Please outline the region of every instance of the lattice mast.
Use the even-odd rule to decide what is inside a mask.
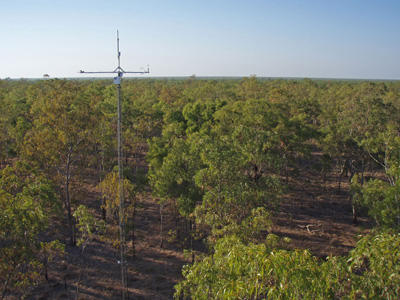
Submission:
[[[127,299],[128,295],[127,272],[126,247],[125,216],[125,208],[124,185],[123,160],[123,150],[122,127],[121,83],[123,74],[128,73],[142,74],[149,73],[149,69],[142,71],[126,71],[121,68],[120,63],[120,58],[121,54],[119,46],[119,33],[117,30],[117,41],[118,67],[113,71],[86,72],[81,70],[80,73],[91,74],[107,74],[116,73],[117,75],[114,79],[114,83],[117,87],[117,135],[118,143],[117,147],[118,159],[118,171],[119,193],[119,219],[120,241],[120,251],[121,277],[122,288],[123,292],[122,297],[123,300]]]

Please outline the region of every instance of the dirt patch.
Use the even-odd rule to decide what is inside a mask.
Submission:
[[[314,254],[323,258],[329,255],[346,255],[355,245],[358,235],[372,226],[367,220],[360,217],[358,226],[353,224],[350,202],[348,196],[349,183],[345,179],[342,184],[342,192],[337,193],[337,181],[334,174],[328,174],[326,182],[321,182],[321,175],[312,164],[318,161],[315,154],[313,160],[301,165],[296,175],[290,177],[287,191],[279,205],[279,212],[274,216],[272,232],[282,237],[289,237],[292,241],[288,248],[308,249]],[[136,217],[136,231],[135,254],[134,258],[128,242],[128,277],[129,299],[173,299],[174,285],[182,279],[181,267],[190,262],[184,257],[182,244],[168,240],[168,232],[175,229],[175,221],[170,210],[164,209],[164,227],[165,237],[162,249],[160,246],[160,207],[148,193],[142,195]],[[121,271],[119,263],[119,252],[110,239],[98,238],[89,242],[82,259],[80,249],[76,247],[67,247],[64,259],[52,264],[49,271],[49,281],[40,285],[34,290],[29,299],[120,299],[122,294],[121,289]],[[87,188],[86,203],[100,219],[100,194],[96,187],[97,183],[95,176],[88,176],[86,184]]]
[[[121,299],[122,294],[121,281],[120,253],[117,247],[112,244],[112,240],[108,238],[95,238],[88,243],[82,259],[81,250],[77,247],[67,246],[64,258],[51,265],[49,271],[49,280],[36,288],[27,299]],[[136,217],[136,243],[134,256],[131,248],[132,244],[128,240],[128,287],[129,299],[173,299],[174,287],[182,278],[181,272],[182,266],[188,263],[183,254],[183,249],[175,245],[166,238],[164,239],[163,248],[160,248],[160,214],[159,205],[148,194],[141,198]],[[87,186],[88,191],[85,203],[92,209],[96,216],[100,218],[100,207],[99,200],[100,195],[95,186],[95,177],[91,177],[92,183]],[[172,229],[174,222],[172,214],[169,210],[164,209],[164,229],[166,233]]]
[[[328,174],[326,182],[322,182],[320,173],[311,165],[301,168],[297,176],[292,176],[288,184],[288,192],[283,198],[279,206],[279,213],[275,216],[272,232],[280,236],[289,237],[292,241],[290,248],[308,249],[316,256],[325,258],[330,255],[347,255],[350,250],[354,248],[359,235],[364,233],[373,226],[367,218],[358,217],[358,224],[353,223],[351,202],[349,198],[349,182],[347,177],[342,181],[340,191],[338,191],[338,181],[334,173]],[[317,154],[314,154],[312,162],[316,162]]]

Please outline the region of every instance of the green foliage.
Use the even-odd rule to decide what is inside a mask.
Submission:
[[[377,225],[385,227],[396,227],[398,230],[400,226],[400,203],[399,199],[400,193],[400,170],[399,166],[400,162],[400,138],[397,133],[397,129],[390,126],[386,131],[379,134],[379,139],[384,146],[384,152],[379,153],[379,151],[376,152],[378,156],[382,156],[382,164],[385,170],[386,180],[376,179],[371,180],[361,187],[356,180],[352,185],[359,203],[363,207],[367,210],[369,215],[376,221]]]
[[[107,212],[110,217],[115,221],[119,220],[119,199],[120,195],[119,182],[119,177],[117,172],[113,171],[108,173],[104,179],[99,185],[105,200],[103,206],[103,207]],[[134,200],[135,192],[135,186],[132,182],[125,178],[123,183],[124,189],[124,195],[125,199],[133,203],[135,199]]]
[[[196,202],[201,199],[201,193],[199,189],[195,184],[194,179],[195,174],[199,169],[200,164],[199,157],[195,149],[191,148],[191,144],[190,140],[174,139],[171,142],[168,153],[162,160],[162,164],[156,167],[157,161],[157,157],[149,163],[152,167],[149,176],[151,185],[152,185],[154,194],[161,198],[172,198],[177,200],[177,205],[178,209],[183,216],[188,216],[193,212]]]
[[[218,123],[209,134],[201,134],[193,135],[191,139],[198,150],[203,166],[195,174],[196,185],[201,188],[204,194],[202,203],[196,209],[196,216],[198,224],[210,227],[213,237],[220,236],[242,224],[255,208],[267,207],[272,208],[276,201],[280,192],[280,185],[276,176],[281,160],[279,154],[280,141],[275,129],[279,122],[278,112],[270,108],[270,104],[264,101],[255,100],[246,102],[238,102],[224,107],[215,113],[215,118]]]
[[[369,235],[363,238],[357,243],[357,247],[351,251],[348,260],[348,270],[351,274],[350,286],[351,290],[347,299],[400,299],[400,234],[389,231],[383,231],[375,234]]]
[[[253,265],[249,258],[257,253],[267,259],[259,264],[275,268],[268,278],[246,297],[271,298],[318,298],[347,297],[355,276],[367,274],[368,264],[344,275],[343,261],[339,259],[321,263],[304,251],[286,252],[274,248],[269,240],[264,246],[250,244],[263,237],[270,227],[270,214],[278,202],[283,189],[283,180],[295,173],[301,162],[316,146],[323,150],[322,169],[324,176],[336,167],[339,184],[346,175],[359,175],[353,179],[352,193],[355,206],[365,208],[381,227],[398,227],[400,221],[399,190],[400,163],[399,112],[399,83],[321,81],[305,80],[264,80],[253,76],[239,80],[201,80],[193,76],[187,80],[125,80],[123,91],[123,114],[124,156],[128,172],[125,187],[133,219],[135,208],[134,187],[145,189],[150,182],[153,194],[163,205],[171,202],[179,224],[179,214],[199,232],[205,233],[221,253],[223,244],[228,248],[234,247],[228,239],[238,239],[236,252],[251,253],[243,264]],[[55,203],[62,203],[67,214],[70,237],[74,241],[75,222],[82,236],[81,244],[93,235],[94,220],[88,211],[80,206],[83,179],[88,169],[96,172],[105,197],[104,206],[113,220],[117,219],[118,195],[117,173],[111,172],[115,164],[116,134],[116,88],[108,81],[85,81],[48,80],[44,81],[0,81],[0,169],[10,163],[10,158],[18,160],[24,158],[42,170],[43,174],[34,168],[4,169],[1,176],[2,229],[2,246],[11,247],[14,240],[19,243],[9,254],[24,252],[26,263],[21,264],[23,270],[41,268],[37,258],[43,256],[47,245],[38,245],[38,235],[49,222],[48,216],[60,209]],[[386,176],[364,184],[364,174],[371,169]],[[243,296],[240,283],[237,290],[220,281],[233,298]],[[148,180],[144,179],[147,169],[141,162],[146,151],[149,165]],[[329,279],[319,287],[311,280],[318,276]],[[369,291],[367,296],[355,291],[351,297],[379,297]],[[284,260],[294,273],[278,270]],[[221,267],[226,274],[231,274],[224,267],[221,255]],[[249,271],[254,282],[261,279]],[[239,283],[246,280],[234,273]],[[341,276],[327,272],[328,267]],[[60,201],[54,201],[55,190]],[[227,237],[225,242],[217,241],[221,237]],[[9,231],[13,239],[4,237]],[[20,277],[21,282],[33,282]],[[216,282],[222,279],[216,274]],[[20,224],[13,229],[14,222]]]
[[[400,206],[398,202],[399,192],[399,186],[393,186],[388,183],[378,179],[369,181],[365,184],[361,190],[361,195],[360,200],[361,205],[367,209],[370,216],[376,221],[377,225],[380,225],[384,227],[398,227],[400,224],[399,215],[400,217]]]
[[[191,265],[185,266],[183,270],[184,279],[176,287],[175,299],[348,299],[398,299],[400,294],[400,247],[400,234],[387,232],[378,233],[361,238],[356,247],[347,258],[339,257],[329,257],[326,261],[322,261],[315,257],[305,250],[288,251],[277,248],[277,238],[270,235],[264,244],[243,244],[238,237],[224,237],[215,244],[214,253]]]
[[[80,232],[80,236],[78,240],[77,245],[81,247],[83,252],[86,246],[88,241],[93,238],[96,234],[104,232],[105,228],[104,222],[96,220],[92,213],[90,213],[85,205],[80,205],[73,214],[77,222],[76,226],[79,232]]]
[[[75,231],[72,213],[75,203],[80,200],[81,184],[77,177],[82,176],[82,172],[88,153],[89,136],[93,128],[97,123],[90,110],[90,100],[83,92],[83,87],[71,81],[57,80],[40,81],[31,87],[31,94],[27,101],[31,103],[30,114],[33,119],[33,127],[25,134],[22,152],[22,157],[44,170],[47,177],[52,179],[55,183],[59,198],[63,205],[67,216],[69,239],[71,245],[75,245]]]
[[[33,128],[26,134],[25,139],[23,153],[26,158],[40,166],[50,170],[55,168],[61,164],[65,164],[69,161],[75,161],[83,154],[85,147],[85,142],[89,133],[90,127],[96,124],[90,113],[89,105],[90,105],[89,99],[85,97],[80,86],[74,83],[63,80],[50,80],[52,81],[39,82],[36,86],[32,86],[32,93],[28,100],[32,103],[30,113],[33,118]]]
[[[2,297],[8,292],[22,295],[35,285],[43,280],[43,273],[47,262],[62,254],[64,247],[57,241],[47,242],[41,242],[39,237],[48,226],[51,215],[60,211],[57,207],[53,188],[40,172],[26,164],[19,163],[14,167],[7,167],[0,171],[0,281]]]
[[[257,207],[252,209],[248,216],[241,221],[240,223],[236,222],[231,222],[222,227],[216,220],[215,222],[221,227],[213,227],[213,229],[211,237],[211,241],[215,241],[216,237],[231,236],[235,236],[239,238],[242,242],[257,241],[261,238],[262,234],[270,230],[272,226],[271,216],[269,212],[263,207]]]
[[[31,127],[28,113],[30,105],[29,107],[26,95],[29,87],[29,83],[21,81],[4,85],[0,89],[0,164],[2,160],[6,160],[11,157],[15,157],[21,145],[26,131]]]
[[[267,90],[263,82],[253,77],[236,84],[236,90],[227,84],[218,84],[214,82],[191,82],[190,88],[185,89],[183,93],[188,99],[186,105],[172,103],[162,106],[165,112],[162,137],[153,138],[149,143],[149,151],[147,156],[150,166],[149,176],[154,195],[162,201],[170,198],[182,216],[188,217],[193,213],[200,228],[210,232],[213,239],[229,233],[235,233],[248,238],[254,237],[250,230],[254,211],[259,212],[274,208],[281,193],[281,186],[278,177],[283,169],[285,173],[294,162],[294,158],[307,153],[307,142],[314,134],[305,112],[289,114],[287,104],[273,103],[264,98],[262,92]],[[241,95],[236,97],[242,101],[236,101],[235,92]],[[254,230],[254,236],[260,229],[266,225]],[[270,222],[267,214],[265,221]]]
[[[226,105],[226,101],[218,100],[216,101],[208,102],[198,101],[194,103],[190,103],[186,105],[183,109],[183,115],[186,121],[187,126],[186,130],[188,134],[198,131],[202,128],[207,127],[205,126],[211,127],[214,120],[214,116],[215,112],[221,108]]]
[[[236,237],[226,237],[219,240],[215,246],[215,251],[213,255],[207,257],[191,266],[186,266],[183,270],[184,280],[176,286],[175,299],[194,299],[333,299],[334,291],[338,286],[338,282],[332,278],[336,273],[341,262],[336,259],[329,259],[326,263],[321,263],[308,252],[303,250],[290,251],[275,249],[275,238],[268,238],[265,244],[244,244]]]

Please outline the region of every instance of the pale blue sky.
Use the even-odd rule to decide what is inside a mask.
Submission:
[[[116,30],[120,33],[121,66],[127,71],[136,71],[150,64],[150,76],[247,76],[254,74],[260,77],[302,77],[384,79],[400,79],[400,0],[370,0],[263,0],[163,0],[120,1],[100,0],[63,1],[49,0],[0,0],[0,78],[40,78],[45,73],[58,78],[83,76],[76,73],[81,69],[87,71],[114,70],[117,66],[116,43]]]

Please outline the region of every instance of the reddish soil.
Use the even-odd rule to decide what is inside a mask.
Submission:
[[[329,255],[346,255],[354,246],[358,235],[371,225],[362,217],[358,226],[353,225],[350,205],[347,193],[349,183],[344,180],[341,193],[337,194],[337,184],[334,174],[328,174],[326,183],[320,182],[321,174],[310,164],[304,163],[296,176],[289,177],[288,191],[281,201],[279,212],[275,215],[272,233],[290,238],[292,242],[288,247],[307,249],[319,257],[325,257]],[[135,258],[128,252],[128,275],[129,299],[172,299],[175,284],[182,279],[181,267],[189,262],[184,256],[182,247],[175,242],[168,241],[168,231],[174,228],[174,220],[170,211],[166,208],[164,219],[164,230],[166,238],[163,247],[160,249],[160,213],[159,206],[148,193],[142,196],[136,218],[136,247]],[[49,273],[49,281],[42,284],[34,290],[28,299],[121,299],[119,253],[118,249],[113,246],[110,238],[97,238],[89,242],[82,261],[79,247],[67,247],[64,259],[52,264]],[[100,194],[95,187],[95,180],[88,179],[87,203],[100,218],[99,204]],[[312,160],[317,162],[317,153]]]
[[[132,257],[131,242],[128,242],[128,275],[129,299],[173,299],[174,287],[182,277],[181,272],[182,266],[188,263],[183,254],[183,250],[168,241],[168,231],[172,229],[173,222],[172,215],[167,209],[164,213],[164,225],[165,235],[163,248],[160,248],[160,216],[159,205],[148,196],[142,198],[136,217],[136,239],[135,256]],[[88,243],[82,260],[80,248],[67,246],[64,259],[52,265],[49,271],[49,281],[36,288],[28,299],[121,299],[122,294],[121,285],[121,267],[118,262],[120,258],[119,248],[113,246],[110,238],[95,238]],[[100,193],[95,193],[92,186],[92,192],[87,193],[91,200],[100,199]],[[114,226],[111,230],[117,230]],[[100,217],[98,208],[98,217]]]
[[[352,208],[348,193],[349,189],[349,183],[348,178],[344,178],[341,184],[341,191],[338,193],[338,181],[335,174],[328,174],[326,183],[322,181],[321,173],[315,170],[312,165],[304,167],[301,171],[299,175],[291,177],[288,184],[288,191],[284,196],[280,204],[279,212],[275,217],[273,223],[272,233],[282,237],[289,237],[292,242],[288,247],[292,249],[308,249],[315,255],[322,258],[332,255],[347,255],[350,250],[354,247],[359,235],[365,233],[372,225],[367,218],[357,217],[357,224],[353,224]]]

